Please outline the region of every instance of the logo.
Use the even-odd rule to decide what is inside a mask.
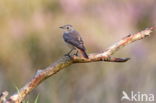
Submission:
[[[132,92],[128,95],[125,91],[122,91],[122,94],[121,101],[127,101],[125,100],[130,101],[135,101],[142,102],[146,101],[147,102],[151,102],[155,101],[154,98],[154,94],[149,94],[138,92],[130,91]]]

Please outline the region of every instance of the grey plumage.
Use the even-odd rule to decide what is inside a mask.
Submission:
[[[66,25],[59,27],[65,30],[65,32],[63,34],[63,38],[65,42],[73,46],[73,49],[75,49],[75,48],[79,50],[80,50],[80,51],[85,58],[88,58],[88,56],[86,52],[86,47],[85,49],[84,43],[79,33],[70,25]]]

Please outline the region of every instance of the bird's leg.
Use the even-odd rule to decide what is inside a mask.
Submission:
[[[70,58],[70,54],[74,49],[73,47],[68,53],[63,56],[69,56]]]
[[[78,51],[79,53],[78,49],[74,55],[77,56],[78,56]]]

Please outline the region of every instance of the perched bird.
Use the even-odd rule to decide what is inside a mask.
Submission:
[[[70,44],[68,45],[72,48],[71,49],[67,55],[70,55],[71,52],[76,49],[78,50],[76,54],[77,56],[78,51],[80,51],[84,58],[88,58],[88,56],[86,52],[86,47],[85,49],[84,43],[79,33],[74,29],[72,25],[66,24],[68,25],[61,26],[60,28],[64,30],[63,37],[64,41],[68,44]]]

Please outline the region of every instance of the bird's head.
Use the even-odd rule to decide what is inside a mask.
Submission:
[[[73,31],[74,29],[72,25],[68,24],[66,25],[62,25],[64,26],[58,27],[66,31],[67,32]]]

